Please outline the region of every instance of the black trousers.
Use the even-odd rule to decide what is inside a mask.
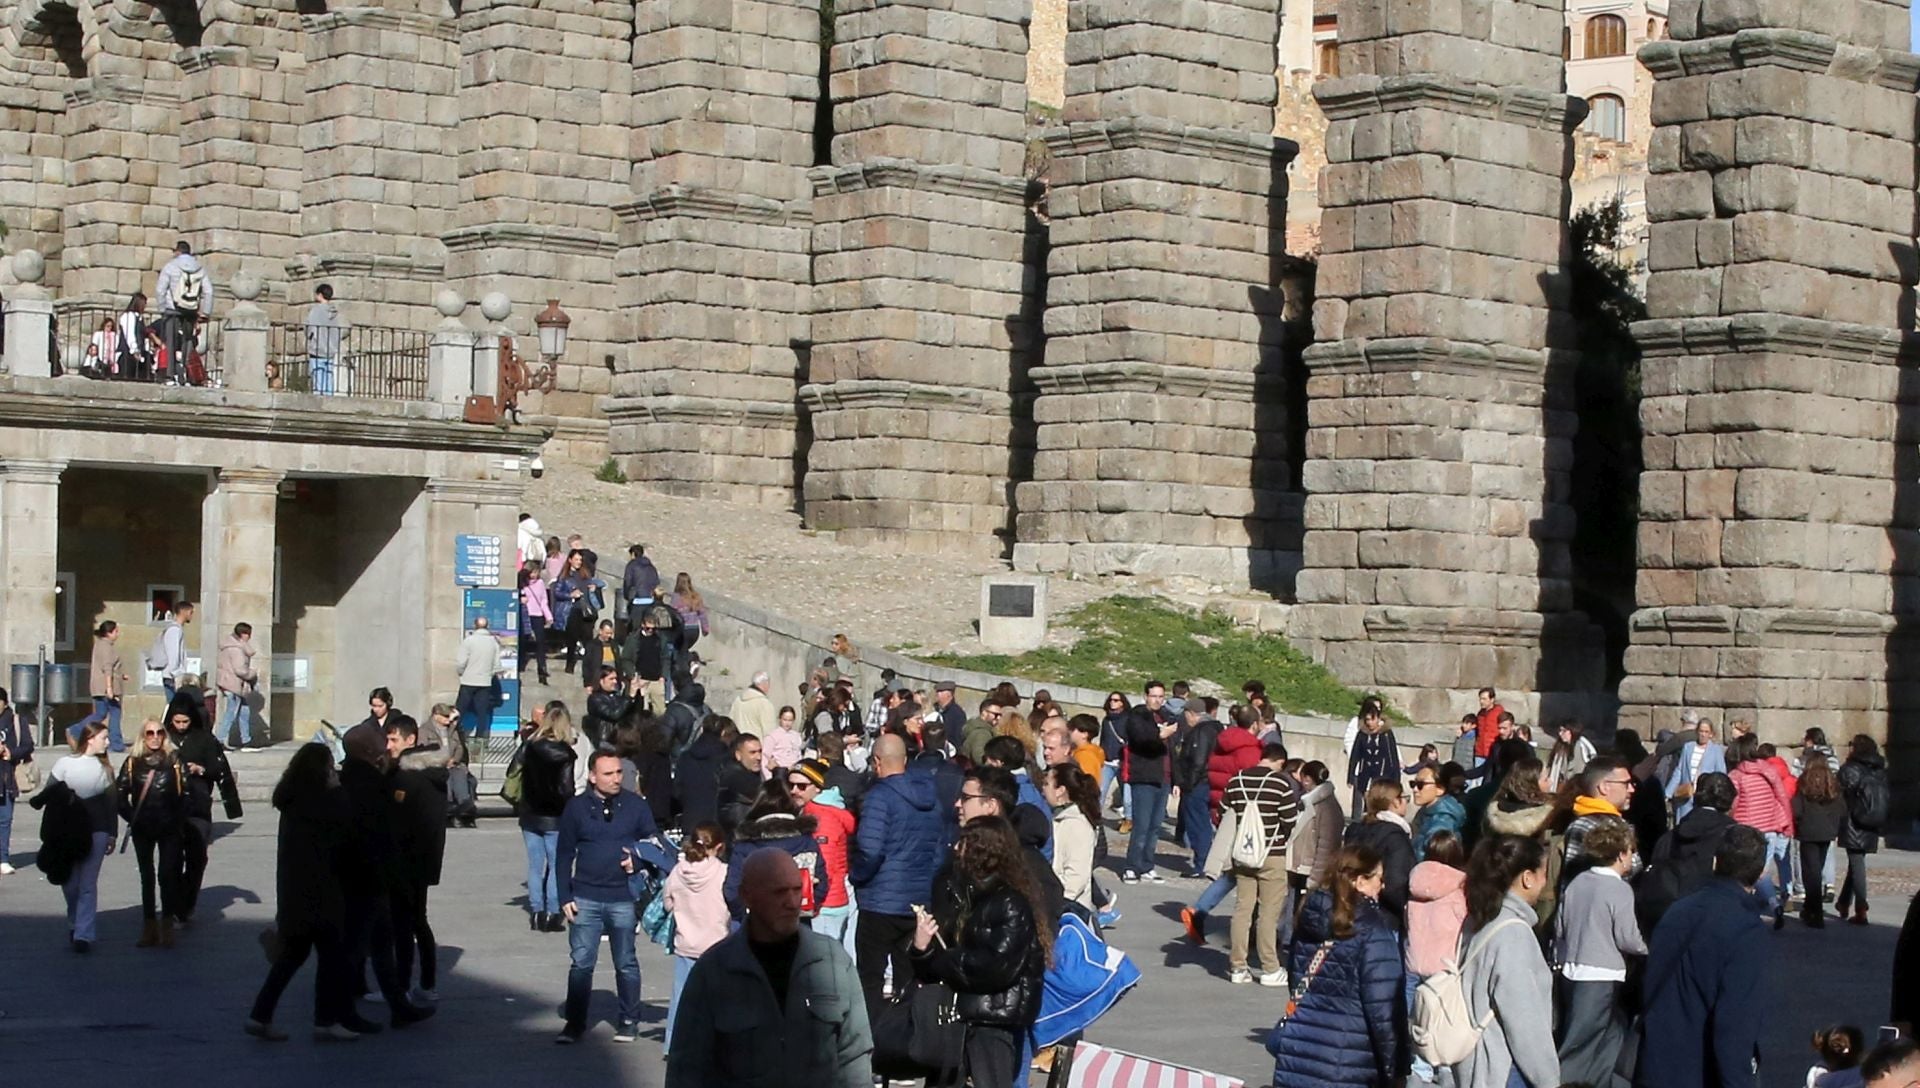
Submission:
[[[294,976],[312,953],[319,953],[316,971],[314,1025],[330,1026],[352,1018],[348,957],[342,934],[327,930],[322,932],[293,935],[282,934],[282,953],[272,965],[252,1007],[251,1018],[260,1023],[271,1023],[279,1000]]]
[[[565,646],[565,672],[574,673],[576,662],[584,660],[588,662],[582,675],[592,677],[598,674],[597,662],[590,644],[594,642],[593,633],[598,621],[598,616],[586,614],[577,608],[571,612],[563,630]]]
[[[348,991],[356,996],[363,991],[367,968],[370,962],[376,984],[392,1010],[398,1010],[407,1005],[406,990],[399,975],[395,958],[396,943],[389,893],[370,895],[351,895],[346,902],[347,928],[346,941],[349,964]]]
[[[1626,1036],[1626,1023],[1617,1000],[1621,983],[1609,981],[1573,981],[1556,974],[1553,979],[1558,1012],[1555,1039],[1564,1082],[1603,1085],[1610,1083]]]
[[[417,944],[420,964],[419,985],[424,989],[434,989],[437,985],[437,943],[429,923],[427,911],[428,885],[415,880],[410,886],[392,897],[392,910],[395,945],[396,974],[403,988],[412,980],[414,953]]]
[[[1823,872],[1827,857],[1832,844],[1828,842],[1815,842],[1801,841],[1799,847],[1802,878],[1805,894],[1802,917],[1806,919],[1816,919],[1823,917],[1824,895],[1824,879]]]
[[[857,914],[855,940],[857,975],[871,1016],[883,1000],[883,990],[886,967],[891,962],[896,993],[903,991],[912,971],[908,956],[916,926],[914,916],[899,916],[861,910]]]
[[[1026,1083],[1025,1070],[1020,1068],[1021,1044],[1019,1037],[1014,1031],[1003,1028],[969,1024],[964,1051],[964,1069],[974,1088],[1015,1088]]]
[[[201,821],[189,820],[181,838],[180,875],[178,883],[178,909],[173,913],[177,919],[185,920],[194,913],[208,864],[211,824],[206,824],[206,833],[200,830]]]
[[[1868,909],[1867,882],[1867,851],[1846,850],[1847,867],[1836,900],[1837,914],[1847,915],[1852,908],[1863,912]]]
[[[182,913],[180,887],[183,865],[182,853],[184,833],[175,828],[157,835],[134,831],[132,840],[141,883],[142,918],[149,921],[157,919],[156,888],[157,883],[159,908],[169,917],[178,917]]]

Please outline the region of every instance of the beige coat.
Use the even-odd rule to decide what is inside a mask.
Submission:
[[[778,712],[766,694],[758,689],[750,686],[742,692],[732,704],[729,715],[741,734],[749,734],[757,738],[763,738],[771,733],[778,725]]]
[[[129,677],[116,642],[106,638],[95,638],[92,650],[90,674],[90,694],[95,697],[116,698],[123,697],[126,681]]]
[[[218,690],[229,693],[242,694],[257,682],[257,674],[252,665],[252,660],[256,652],[250,641],[230,634],[221,639],[218,650],[216,679]]]

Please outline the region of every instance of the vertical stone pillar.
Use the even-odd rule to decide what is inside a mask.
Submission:
[[[1599,652],[1567,654],[1569,673],[1560,675],[1560,649],[1591,637],[1593,628],[1571,609],[1568,484],[1573,419],[1563,325],[1569,135],[1585,106],[1562,93],[1562,14],[1557,4],[1501,0],[1464,7],[1357,0],[1341,9],[1340,78],[1315,85],[1328,119],[1327,165],[1321,177],[1322,243],[1309,370],[1304,562],[1291,632],[1349,684],[1381,692],[1418,721],[1442,721],[1471,704],[1473,689],[1491,684],[1524,719],[1541,714],[1540,693],[1598,687]]]
[[[4,315],[5,355],[0,361],[8,373],[21,377],[51,377],[51,357],[55,306],[46,288],[39,285],[45,271],[45,259],[35,250],[20,250],[13,255],[8,264],[16,284],[9,289],[8,305]]]
[[[1285,169],[1298,147],[1272,137],[1278,0],[1199,0],[1150,5],[1120,0],[1072,0],[1069,12],[1066,124],[1044,136],[1053,154],[1044,364],[1034,369],[1036,441],[1032,481],[1018,487],[1015,565],[1026,570],[1192,576],[1218,584],[1271,586],[1298,568],[1300,503],[1291,489],[1282,367],[1283,316],[1275,269],[1285,198]]]
[[[466,302],[459,292],[448,289],[438,293],[434,302],[442,318],[432,335],[429,346],[428,399],[439,404],[461,405],[474,391],[477,334],[463,324],[460,318]]]
[[[628,120],[633,69],[631,58],[632,4],[591,0],[467,0],[459,7],[458,201],[440,236],[446,248],[448,280],[473,297],[498,288],[532,304],[558,297],[573,320],[568,354],[556,369],[556,391],[527,398],[523,410],[585,417],[595,414],[595,398],[609,392],[611,374],[602,360],[626,339],[614,281],[618,241],[614,208],[629,192]]]
[[[516,479],[500,481],[430,479],[426,486],[425,548],[426,628],[422,642],[424,653],[423,693],[419,705],[425,706],[451,691],[457,682],[452,669],[458,645],[465,632],[462,623],[464,588],[455,583],[455,537],[461,533],[499,536],[508,558],[501,564],[501,588],[513,587],[516,576],[511,558],[524,486]]]
[[[610,449],[634,481],[654,491],[784,508],[794,503],[798,354],[807,340],[810,300],[809,213],[820,38],[819,0],[740,0],[725,6],[705,0],[639,0],[634,61],[631,199],[619,208],[623,237],[619,266],[622,305],[634,315],[633,344],[607,403]]]
[[[247,272],[234,277],[231,286],[233,301],[221,325],[222,342],[220,347],[221,383],[223,387],[243,392],[265,392],[268,388],[269,341],[271,326],[268,313],[256,303],[263,289],[262,281],[253,273]]]
[[[996,555],[1005,552],[1012,430],[1010,390],[1027,346],[1016,337],[1024,301],[1026,37],[1027,4],[1014,0],[842,0],[838,5],[830,87],[834,111],[833,165],[814,170],[814,319],[808,383],[800,392],[811,413],[812,438],[803,498],[807,523],[852,543],[881,542],[920,551]]]
[[[253,274],[265,285],[284,281],[287,262],[295,256],[300,232],[301,147],[296,108],[304,84],[299,69],[286,66],[287,56],[277,49],[230,45],[192,47],[181,53],[178,171],[179,185],[179,230],[201,252],[213,255],[224,278]],[[268,297],[283,297],[276,289]]]
[[[173,82],[98,74],[82,82],[69,94],[64,143],[68,169],[62,223],[62,298],[67,301],[122,305],[135,290],[152,290],[155,278],[177,239],[175,214],[178,198],[178,105]]]
[[[0,463],[0,572],[5,572],[0,584],[0,665],[35,662],[41,645],[45,645],[51,655],[55,631],[58,519],[61,474],[66,466],[63,461],[9,459]]]
[[[202,509],[201,544],[202,557],[201,598],[189,638],[196,641],[204,683],[212,689],[219,645],[238,622],[250,623],[261,699],[256,708],[256,729],[264,725],[266,737],[287,740],[291,733],[276,736],[264,718],[271,694],[269,678],[274,624],[275,553],[278,488],[285,473],[256,469],[221,469],[216,471]]]
[[[343,8],[301,17],[307,51],[305,112],[300,134],[304,174],[300,188],[300,253],[286,267],[297,299],[319,281],[331,282],[342,307],[356,326],[423,327],[432,295],[446,274],[446,253],[440,237],[457,204],[456,90],[460,50],[455,19],[438,3],[434,12],[411,10],[411,3],[382,7]]]
[[[1920,552],[1914,325],[1915,105],[1920,59],[1908,52],[1908,4],[1861,0],[1805,5],[1706,0],[1672,9],[1671,41],[1648,43],[1639,55],[1655,76],[1650,162],[1648,319],[1634,328],[1643,352],[1638,601],[1620,694],[1623,726],[1672,729],[1685,708],[1750,720],[1765,739],[1786,743],[1819,725],[1838,743],[1858,731],[1884,737],[1893,753],[1897,781],[1912,743],[1914,639]]]

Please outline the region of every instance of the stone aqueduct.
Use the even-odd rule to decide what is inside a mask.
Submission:
[[[109,301],[145,282],[176,235],[197,239],[220,276],[258,272],[292,304],[326,278],[360,322],[420,326],[439,287],[566,299],[578,345],[545,412],[607,421],[610,450],[653,488],[800,507],[811,525],[902,548],[1004,553],[1029,570],[1188,574],[1291,596],[1287,632],[1355,684],[1382,689],[1428,721],[1483,682],[1529,692],[1544,715],[1602,686],[1594,632],[1569,593],[1572,334],[1566,284],[1569,136],[1585,107],[1563,93],[1559,0],[1344,0],[1337,78],[1316,88],[1328,121],[1322,237],[1310,324],[1280,239],[1293,144],[1272,135],[1279,0],[1070,0],[1065,109],[1035,128],[1026,98],[1028,0],[840,0],[824,52],[819,0],[403,0],[350,8],[334,0],[0,0],[0,209],[12,241],[48,252],[62,299]],[[1746,717],[1781,740],[1812,724],[1914,744],[1920,555],[1914,319],[1916,83],[1904,1],[1672,0],[1668,39],[1640,52],[1655,77],[1647,320],[1634,330],[1644,355],[1639,572],[1619,720],[1671,727],[1685,705]]]

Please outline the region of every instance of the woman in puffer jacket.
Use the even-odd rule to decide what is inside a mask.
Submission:
[[[802,873],[802,917],[813,918],[828,897],[830,884],[824,854],[816,837],[817,819],[804,814],[789,793],[786,776],[763,783],[760,794],[736,828],[728,853],[728,871],[723,893],[733,919],[743,921],[746,909],[739,892],[747,859],[760,850],[777,849],[789,853]]]
[[[1377,902],[1385,881],[1383,858],[1368,845],[1343,846],[1335,861],[1329,886],[1311,894],[1296,926],[1289,958],[1292,1013],[1275,1025],[1266,1045],[1275,1058],[1274,1088],[1315,1088],[1325,1085],[1383,1086],[1398,1083],[1409,1071],[1409,1052],[1404,985],[1405,972],[1398,935]]]
[[[1760,831],[1766,838],[1768,863],[1755,890],[1763,902],[1771,905],[1775,929],[1782,928],[1791,884],[1791,845],[1793,826],[1790,794],[1779,771],[1772,762],[1759,756],[1759,740],[1750,733],[1736,738],[1727,746],[1728,776],[1738,791],[1729,814],[1735,821]]]
[[[1026,1039],[1039,1013],[1044,973],[1051,960],[1054,926],[1037,924],[1044,916],[1043,895],[1011,823],[1000,817],[982,817],[963,826],[952,850],[950,871],[942,873],[933,896],[937,913],[919,913],[910,957],[917,978],[948,984],[956,994],[956,1012],[968,1026],[961,1073],[977,1088],[1010,1088],[1027,1083]]]

